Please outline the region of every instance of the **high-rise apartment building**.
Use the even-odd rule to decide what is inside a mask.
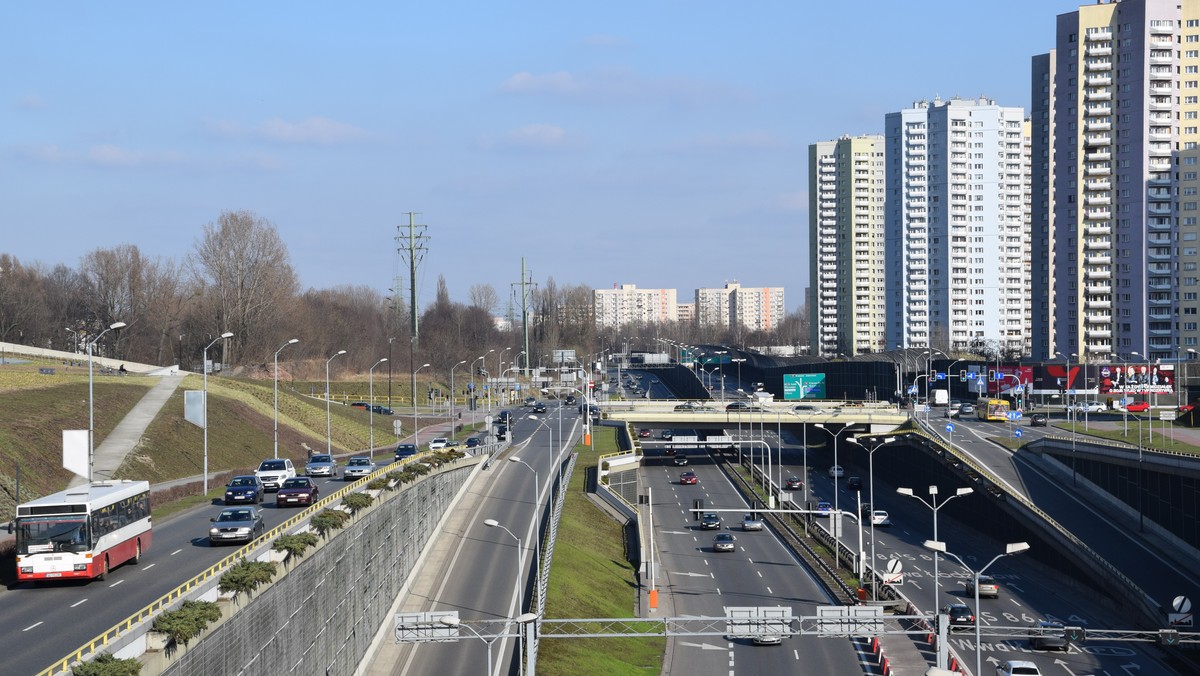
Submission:
[[[953,99],[915,102],[914,107],[886,115],[886,202],[888,341],[892,348],[929,347],[949,352],[977,352],[986,346],[1014,356],[1026,354],[1029,335],[1029,218],[1030,170],[1023,108],[999,106],[992,99]]]
[[[810,324],[812,353],[828,357],[886,350],[884,198],[884,138],[880,135],[866,135],[816,143],[809,146],[809,158]]]
[[[609,289],[597,289],[593,291],[596,325],[603,327],[619,327],[629,324],[641,324],[671,322],[677,320],[677,294],[675,289],[639,289],[633,284],[625,284]]]
[[[1038,171],[1049,179],[1050,193],[1036,212],[1035,230],[1049,233],[1038,255],[1048,260],[1048,274],[1035,275],[1033,293],[1050,299],[1034,321],[1046,342],[1033,356],[1047,358],[1076,354],[1080,360],[1115,354],[1174,359],[1198,344],[1198,235],[1200,107],[1200,3],[1195,0],[1124,0],[1086,6],[1058,16],[1054,52],[1033,58],[1033,110],[1045,112],[1049,120],[1035,125],[1036,143],[1049,151]]]
[[[770,331],[776,328],[786,315],[783,287],[757,288],[744,288],[735,282],[726,284],[723,288],[702,288],[696,290],[696,323],[703,325],[728,326],[739,326],[752,330]]]

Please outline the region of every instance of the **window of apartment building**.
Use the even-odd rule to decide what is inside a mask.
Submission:
[[[1185,58],[1200,58],[1200,50],[1186,50],[1185,53]]]
[[[1184,104],[1196,104],[1200,99],[1196,96],[1188,96],[1184,98]]]
[[[1195,43],[1200,42],[1200,35],[1186,35],[1185,38],[1185,42],[1190,43]]]

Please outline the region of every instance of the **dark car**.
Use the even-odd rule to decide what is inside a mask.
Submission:
[[[1030,425],[1035,427],[1039,426],[1043,427],[1048,426],[1048,416],[1043,413],[1034,413],[1029,416]]]
[[[223,509],[219,515],[210,519],[213,524],[210,528],[209,537],[210,544],[218,544],[230,542],[250,542],[260,535],[265,529],[264,522],[256,507],[245,506]]]
[[[394,461],[399,461],[415,455],[418,453],[418,449],[415,444],[407,443],[400,443],[395,450]]]
[[[861,477],[855,476],[847,477],[846,484],[847,489],[853,491],[861,491],[863,487],[863,481]]]
[[[676,454],[673,458],[673,464],[676,466],[687,466],[689,463],[687,456],[682,454]]]
[[[257,476],[251,475],[233,477],[226,487],[224,498],[224,505],[243,503],[257,504],[262,502],[265,490],[261,481]]]
[[[1068,650],[1069,643],[1066,638],[1064,625],[1060,622],[1056,621],[1040,620],[1031,625],[1029,641],[1032,649],[1037,650]]]
[[[378,405],[371,405],[371,410],[374,414],[385,415],[395,415],[392,409],[384,406]]]
[[[496,424],[495,427],[495,433],[498,440],[503,440],[507,439],[508,433],[508,425],[504,424]]]
[[[679,479],[679,483],[682,485],[693,485],[698,484],[698,477],[693,471],[685,471],[680,474]]]
[[[640,438],[649,438],[651,435],[651,430],[647,428],[643,428],[638,430],[637,435]]]
[[[719,552],[733,552],[736,548],[736,539],[731,533],[720,533],[714,538],[713,547],[714,551]]]
[[[497,416],[497,421],[502,424],[506,425],[511,424],[512,412],[508,410],[501,410]]]
[[[478,437],[470,437],[466,439],[465,446],[468,448],[474,448],[482,445],[482,440]]]
[[[353,402],[348,406],[352,407],[359,408],[366,410],[370,408],[370,404],[366,402],[359,401],[357,402]]]
[[[547,412],[547,408],[544,402],[538,401],[533,406],[533,412],[536,414],[544,414]]]
[[[708,530],[719,530],[721,527],[721,519],[717,513],[704,513],[702,516],[700,525],[701,529]]]
[[[673,429],[664,429],[660,431],[660,439],[665,440],[673,440]]]
[[[576,405],[576,397],[573,395],[569,395],[563,400],[563,405],[568,406],[572,406]]]
[[[728,404],[725,408],[726,411],[749,411],[754,409],[750,403],[741,401],[735,401]]]
[[[276,506],[281,507],[287,505],[312,505],[319,497],[319,487],[312,479],[304,477],[286,479],[276,495]]]
[[[949,616],[949,622],[952,628],[958,626],[974,626],[975,620],[974,614],[967,605],[960,603],[952,603],[942,608],[942,613]]]
[[[785,481],[785,490],[802,490],[804,486],[803,480],[799,477],[794,476],[792,477],[788,477]]]

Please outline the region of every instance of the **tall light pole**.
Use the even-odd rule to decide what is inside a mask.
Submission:
[[[896,489],[899,494],[917,499],[932,510],[933,516],[934,540],[938,538],[938,511],[952,499],[973,493],[973,488],[968,487],[958,488],[954,494],[945,499],[941,503],[937,502],[938,489],[937,485],[931,485],[928,490],[930,501],[916,495],[912,489],[901,487]],[[935,553],[934,558],[934,600],[933,613],[937,613],[940,594],[940,578],[938,572],[938,557]]]
[[[72,334],[72,352],[78,353],[78,332],[68,326],[64,329]]]
[[[455,410],[455,399],[456,395],[455,384],[455,379],[454,372],[457,367],[466,363],[465,359],[451,366],[450,373],[451,394],[450,399],[450,415],[451,429],[454,430]]]
[[[509,461],[526,467],[534,474],[535,480],[534,497],[535,525],[535,580],[536,588],[540,590],[541,565],[540,546],[540,542],[542,538],[540,524],[541,511],[540,494],[540,478],[537,470],[517,456],[510,456]],[[553,456],[553,446],[551,450]]]
[[[515,580],[515,592],[519,611],[523,597],[521,590],[521,582],[523,575],[523,547],[521,538],[516,535],[510,530],[494,519],[487,519],[482,523],[489,528],[499,528],[503,530],[517,542],[517,558],[518,560],[517,573]]]
[[[108,331],[122,328],[127,325],[123,322],[118,321],[113,323],[93,339],[89,341],[86,346],[88,355],[89,383],[88,391],[89,395],[88,459],[88,481],[90,485],[93,480],[94,450],[94,389],[93,358],[94,346]],[[207,430],[207,419],[205,422]]]
[[[836,433],[832,432],[821,423],[814,423],[814,427],[818,428],[830,435],[833,439],[834,445],[834,461],[833,466],[839,466],[838,459],[838,436],[844,432],[850,431],[850,428],[844,427]],[[840,537],[842,521],[840,516],[839,503],[839,489],[838,484],[840,477],[831,477],[833,481],[834,510],[838,515],[837,536]],[[807,482],[808,478],[806,475],[805,479]]]
[[[224,332],[207,345],[203,350],[202,359],[203,381],[204,416],[203,439],[203,484],[202,495],[206,495],[208,488],[208,430],[209,426],[208,415],[207,382],[207,377],[209,369],[207,357],[207,350],[218,342],[233,336],[233,332]]]
[[[1008,543],[1005,552],[996,556],[978,571],[974,571],[962,561],[960,557],[948,551],[944,542],[930,540],[923,543],[925,547],[935,552],[940,552],[955,559],[965,569],[972,573],[975,602],[975,641],[976,665],[975,674],[982,674],[981,667],[981,652],[980,647],[981,637],[979,607],[979,578],[990,566],[1003,557],[1022,553],[1030,549],[1030,545],[1026,542]]]
[[[288,341],[279,348],[274,354],[274,369],[273,373],[274,389],[273,407],[274,411],[274,449],[273,458],[278,459],[278,356],[281,351],[289,345],[299,342],[299,339],[293,338]]]
[[[325,375],[325,394],[327,413],[327,454],[332,454],[331,447],[331,423],[330,400],[330,362],[336,357],[346,353],[346,350],[340,350],[326,360]]]
[[[487,355],[492,353],[495,349],[491,349],[486,353],[478,357],[472,361],[470,367],[471,379],[469,407],[472,412],[472,426],[475,422],[475,413],[476,407],[475,396],[475,382],[474,378],[476,370],[475,363],[484,359]]]
[[[502,375],[504,360],[503,362],[504,352],[505,352],[513,348],[507,347],[501,350],[498,356],[498,364],[496,372],[498,375]],[[489,413],[492,408],[492,389],[494,388],[489,387],[488,406]],[[500,402],[499,396],[497,392],[496,398],[497,402],[497,406],[499,406]]]
[[[373,412],[375,406],[373,396],[373,369],[382,363],[388,362],[388,358],[380,358],[369,370],[369,402],[368,406],[369,416],[369,456],[373,465],[373,461],[374,439],[373,434],[374,429],[373,424]]]
[[[862,446],[869,454],[869,474],[868,481],[870,506],[868,512],[870,528],[872,571],[872,599],[877,601],[877,585],[878,576],[874,574],[874,568],[876,564],[875,553],[875,533],[873,512],[877,508],[873,496],[873,453],[883,446],[895,441],[896,437],[886,437],[882,439],[876,439],[873,447],[869,446],[858,437],[850,436],[847,441]]]
[[[470,625],[462,622],[458,616],[442,616],[438,618],[438,622],[448,627],[468,629],[472,635],[484,642],[487,653],[487,676],[493,676],[493,667],[492,646],[499,638],[504,638],[507,634],[502,634],[486,637]],[[514,621],[524,628],[530,623],[537,619],[537,615],[532,613],[524,613],[515,618],[505,620],[505,632],[509,623]]]
[[[419,439],[418,416],[417,403],[414,396],[413,405],[413,425],[414,445],[419,448]],[[412,376],[413,381],[415,384],[417,373],[424,368],[429,367],[430,363],[425,363],[413,371]]]

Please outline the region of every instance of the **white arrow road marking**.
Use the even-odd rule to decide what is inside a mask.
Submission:
[[[681,640],[680,645],[690,647],[697,647],[703,650],[726,650],[726,648],[709,644],[703,643],[694,643],[682,641]]]

